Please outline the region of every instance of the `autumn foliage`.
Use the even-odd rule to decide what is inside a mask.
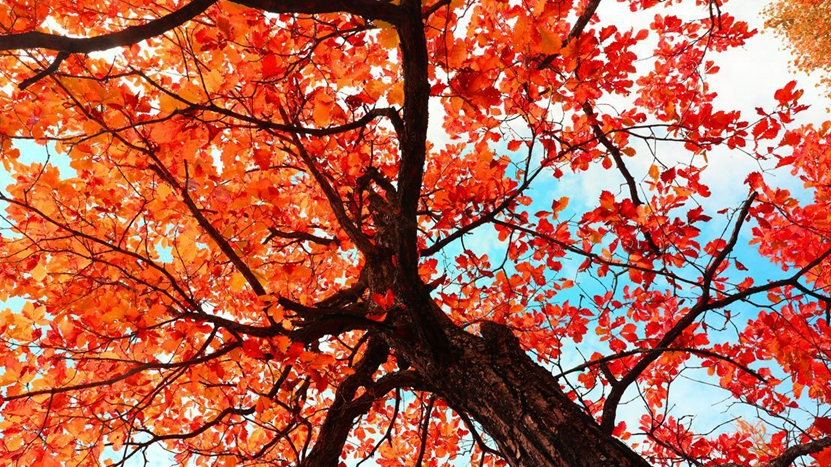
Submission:
[[[178,465],[267,466],[401,465],[623,466],[670,465],[831,465],[831,295],[831,123],[797,124],[802,92],[796,83],[768,83],[770,99],[750,114],[722,106],[707,77],[718,72],[717,53],[742,46],[757,32],[729,14],[730,3],[695,1],[696,20],[654,0],[625,1],[632,12],[652,18],[641,28],[629,29],[599,1],[395,0],[158,0],[135,2],[3,0],[0,10],[0,156],[12,183],[1,189],[0,300],[0,466],[138,465],[160,445]],[[749,177],[727,178],[743,199],[726,204],[709,178],[731,154],[759,165]],[[673,389],[691,382],[726,401],[727,412],[711,425],[694,423],[694,415],[715,410],[706,399],[677,404]],[[799,193],[782,188],[782,178],[803,183]],[[591,185],[604,185],[589,196],[576,187]],[[42,155],[20,153],[38,143]]]
[[[822,76],[822,82],[827,87],[831,82],[831,41],[827,32],[831,26],[831,2],[824,0],[775,0],[764,10],[767,17],[766,26],[776,34],[785,39],[784,42],[794,54],[794,63],[797,69],[807,72],[819,72]]]

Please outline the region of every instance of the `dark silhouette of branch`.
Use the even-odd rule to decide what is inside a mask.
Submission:
[[[370,339],[369,346],[362,360],[356,364],[354,373],[343,380],[335,394],[334,401],[327,412],[326,418],[321,426],[317,439],[309,455],[297,467],[329,467],[337,464],[344,445],[357,419],[368,412],[376,401],[394,389],[409,388],[423,391],[428,389],[424,382],[413,371],[403,371],[384,375],[375,382],[371,382],[371,376],[388,356],[386,344]],[[367,390],[361,395],[352,399],[361,385]]]
[[[429,426],[432,413],[436,398],[432,394],[424,412],[420,438],[421,443],[418,455],[414,467],[421,467],[423,462],[424,456],[426,452],[429,430]]]
[[[135,44],[144,40],[157,36],[182,25],[205,11],[219,0],[195,0],[175,12],[160,18],[141,25],[130,26],[121,31],[89,38],[76,38],[34,31],[4,36],[0,36],[0,50],[33,49],[45,49],[59,52],[84,54],[92,52],[106,50],[122,46]]]
[[[710,301],[710,291],[709,287],[714,275],[718,270],[719,264],[726,259],[728,253],[720,254],[706,270],[704,280],[704,290],[696,305],[673,326],[663,337],[651,352],[647,353],[612,388],[609,395],[605,401],[601,426],[607,433],[611,433],[614,427],[617,406],[627,387],[633,383],[663,352],[657,349],[669,347],[700,316],[707,311],[719,309],[741,300],[747,299],[753,295],[788,286],[795,287],[803,276],[831,256],[831,249],[828,249],[790,277],[758,286],[750,287],[744,290],[717,300]],[[746,202],[745,206],[742,210],[740,222],[746,216],[750,203]],[[732,239],[721,253],[728,250],[736,243]],[[739,229],[734,229],[733,237],[737,237]]]
[[[22,81],[18,86],[21,91],[24,90],[33,84],[58,70],[60,64],[71,55],[67,52],[61,50],[50,65],[35,75]]]
[[[789,447],[780,455],[766,462],[756,464],[761,467],[787,467],[794,463],[798,457],[817,453],[827,448],[831,447],[831,438],[825,437]],[[748,467],[748,466],[731,462],[731,463],[722,464],[718,467]]]
[[[590,0],[583,11],[577,19],[569,33],[563,42],[562,47],[566,46],[573,40],[580,36],[596,11],[599,6],[601,0]],[[537,64],[537,69],[539,70],[549,67],[559,54],[550,54]]]
[[[269,229],[269,235],[263,240],[263,244],[269,243],[272,239],[277,238],[307,241],[322,245],[328,245],[333,243],[337,243],[337,239],[322,237],[305,232],[286,232],[273,227]]]
[[[633,176],[624,163],[620,149],[611,142],[606,133],[604,133],[597,121],[596,115],[589,103],[583,103],[582,108],[591,121],[590,125],[594,134],[597,139],[607,150],[612,157],[618,169],[621,173],[625,180],[630,194],[630,198],[635,206],[639,206],[643,205],[643,201],[639,198],[637,183]]]
[[[437,241],[429,247],[422,250],[421,255],[425,257],[430,256],[440,251],[449,244],[484,224],[495,221],[497,215],[503,212],[515,202],[516,198],[523,194],[531,184],[548,164],[542,164],[515,189],[515,191],[508,196],[498,205],[492,210],[466,225],[456,230],[444,238]]]
[[[700,356],[724,361],[733,365],[762,382],[768,381],[757,372],[731,358],[709,350],[683,347],[674,347],[670,348],[661,348],[635,349],[621,352],[592,360],[576,366],[555,375],[555,379],[596,366],[602,366],[608,362],[631,356],[649,352],[660,352],[664,353],[675,352],[688,353]]]
[[[793,446],[785,450],[785,452],[779,456],[767,462],[766,467],[787,467],[793,463],[797,458],[806,455],[817,453],[827,448],[831,447],[831,438],[825,437],[801,444]]]
[[[235,3],[273,13],[292,13],[315,14],[342,12],[353,14],[371,20],[382,20],[393,24],[400,19],[402,13],[398,7],[392,2],[365,0],[234,0]]]
[[[0,36],[0,50],[37,49],[45,49],[60,52],[85,54],[138,43],[142,41],[162,34],[184,24],[204,12],[219,0],[194,0],[173,13],[140,25],[129,26],[120,31],[88,38],[69,37],[36,31]],[[233,2],[273,13],[304,13],[309,14],[322,13],[345,12],[358,15],[368,19],[379,19],[394,23],[399,17],[399,9],[391,3],[362,0],[241,0]]]

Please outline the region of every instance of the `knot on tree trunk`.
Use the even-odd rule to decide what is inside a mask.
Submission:
[[[488,321],[480,323],[480,333],[485,341],[487,350],[494,355],[515,355],[523,352],[521,348],[519,340],[513,333],[509,327],[492,321]]]

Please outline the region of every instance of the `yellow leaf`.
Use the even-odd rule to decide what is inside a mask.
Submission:
[[[30,306],[23,306],[23,314],[32,322],[30,323],[41,324],[42,319],[44,319],[46,308],[45,306],[41,306],[36,308],[29,302],[26,304]]]
[[[377,39],[379,44],[384,47],[388,49],[392,49],[397,47],[399,43],[399,37],[397,31],[394,29],[382,29],[378,34]]]
[[[47,275],[47,270],[43,265],[40,264],[30,271],[32,278],[39,282],[44,280]]]
[[[330,123],[331,119],[330,107],[330,103],[324,102],[319,99],[315,103],[313,113],[314,122],[318,127],[322,127],[326,126]]]
[[[21,447],[22,447],[25,442],[23,438],[22,433],[17,433],[4,438],[4,443],[8,451],[15,451]]]
[[[397,105],[402,106],[404,103],[404,98],[403,81],[401,81],[393,85],[388,94],[387,97],[388,102],[392,105]]]
[[[232,291],[237,292],[241,291],[245,287],[246,283],[244,276],[240,273],[234,273],[231,277],[230,282],[230,286]]]
[[[378,100],[380,96],[382,91],[388,86],[381,81],[377,80],[372,80],[365,84],[364,89],[370,97],[374,100]]]
[[[542,52],[546,54],[558,54],[562,46],[562,41],[557,34],[541,26],[539,30],[541,37],[540,47]]]
[[[195,260],[199,252],[199,248],[192,244],[182,247],[178,251],[184,261],[191,262]]]
[[[159,110],[163,113],[167,114],[171,113],[176,110],[184,108],[186,104],[182,102],[174,97],[167,94],[161,94],[158,98],[158,104]]]
[[[19,379],[20,374],[17,370],[9,367],[5,367],[4,371],[0,377],[0,386],[5,386],[15,382]]]
[[[206,89],[210,94],[220,89],[225,81],[226,81],[226,77],[217,69],[213,69],[203,75],[204,83]]]
[[[116,320],[120,320],[124,318],[125,313],[126,309],[119,307],[112,309],[101,316],[101,319],[106,322],[115,322]]]

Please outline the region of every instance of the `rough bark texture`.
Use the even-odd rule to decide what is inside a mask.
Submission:
[[[546,466],[649,466],[646,461],[617,439],[602,432],[597,424],[564,395],[552,374],[532,361],[508,328],[494,323],[482,323],[481,337],[471,334],[444,320],[436,320],[429,330],[390,339],[391,346],[414,367],[431,389],[457,411],[464,412],[479,423],[494,440],[510,465],[517,467]],[[430,336],[443,336],[449,346],[440,358],[436,353],[436,344]],[[426,295],[418,303],[437,310]]]

